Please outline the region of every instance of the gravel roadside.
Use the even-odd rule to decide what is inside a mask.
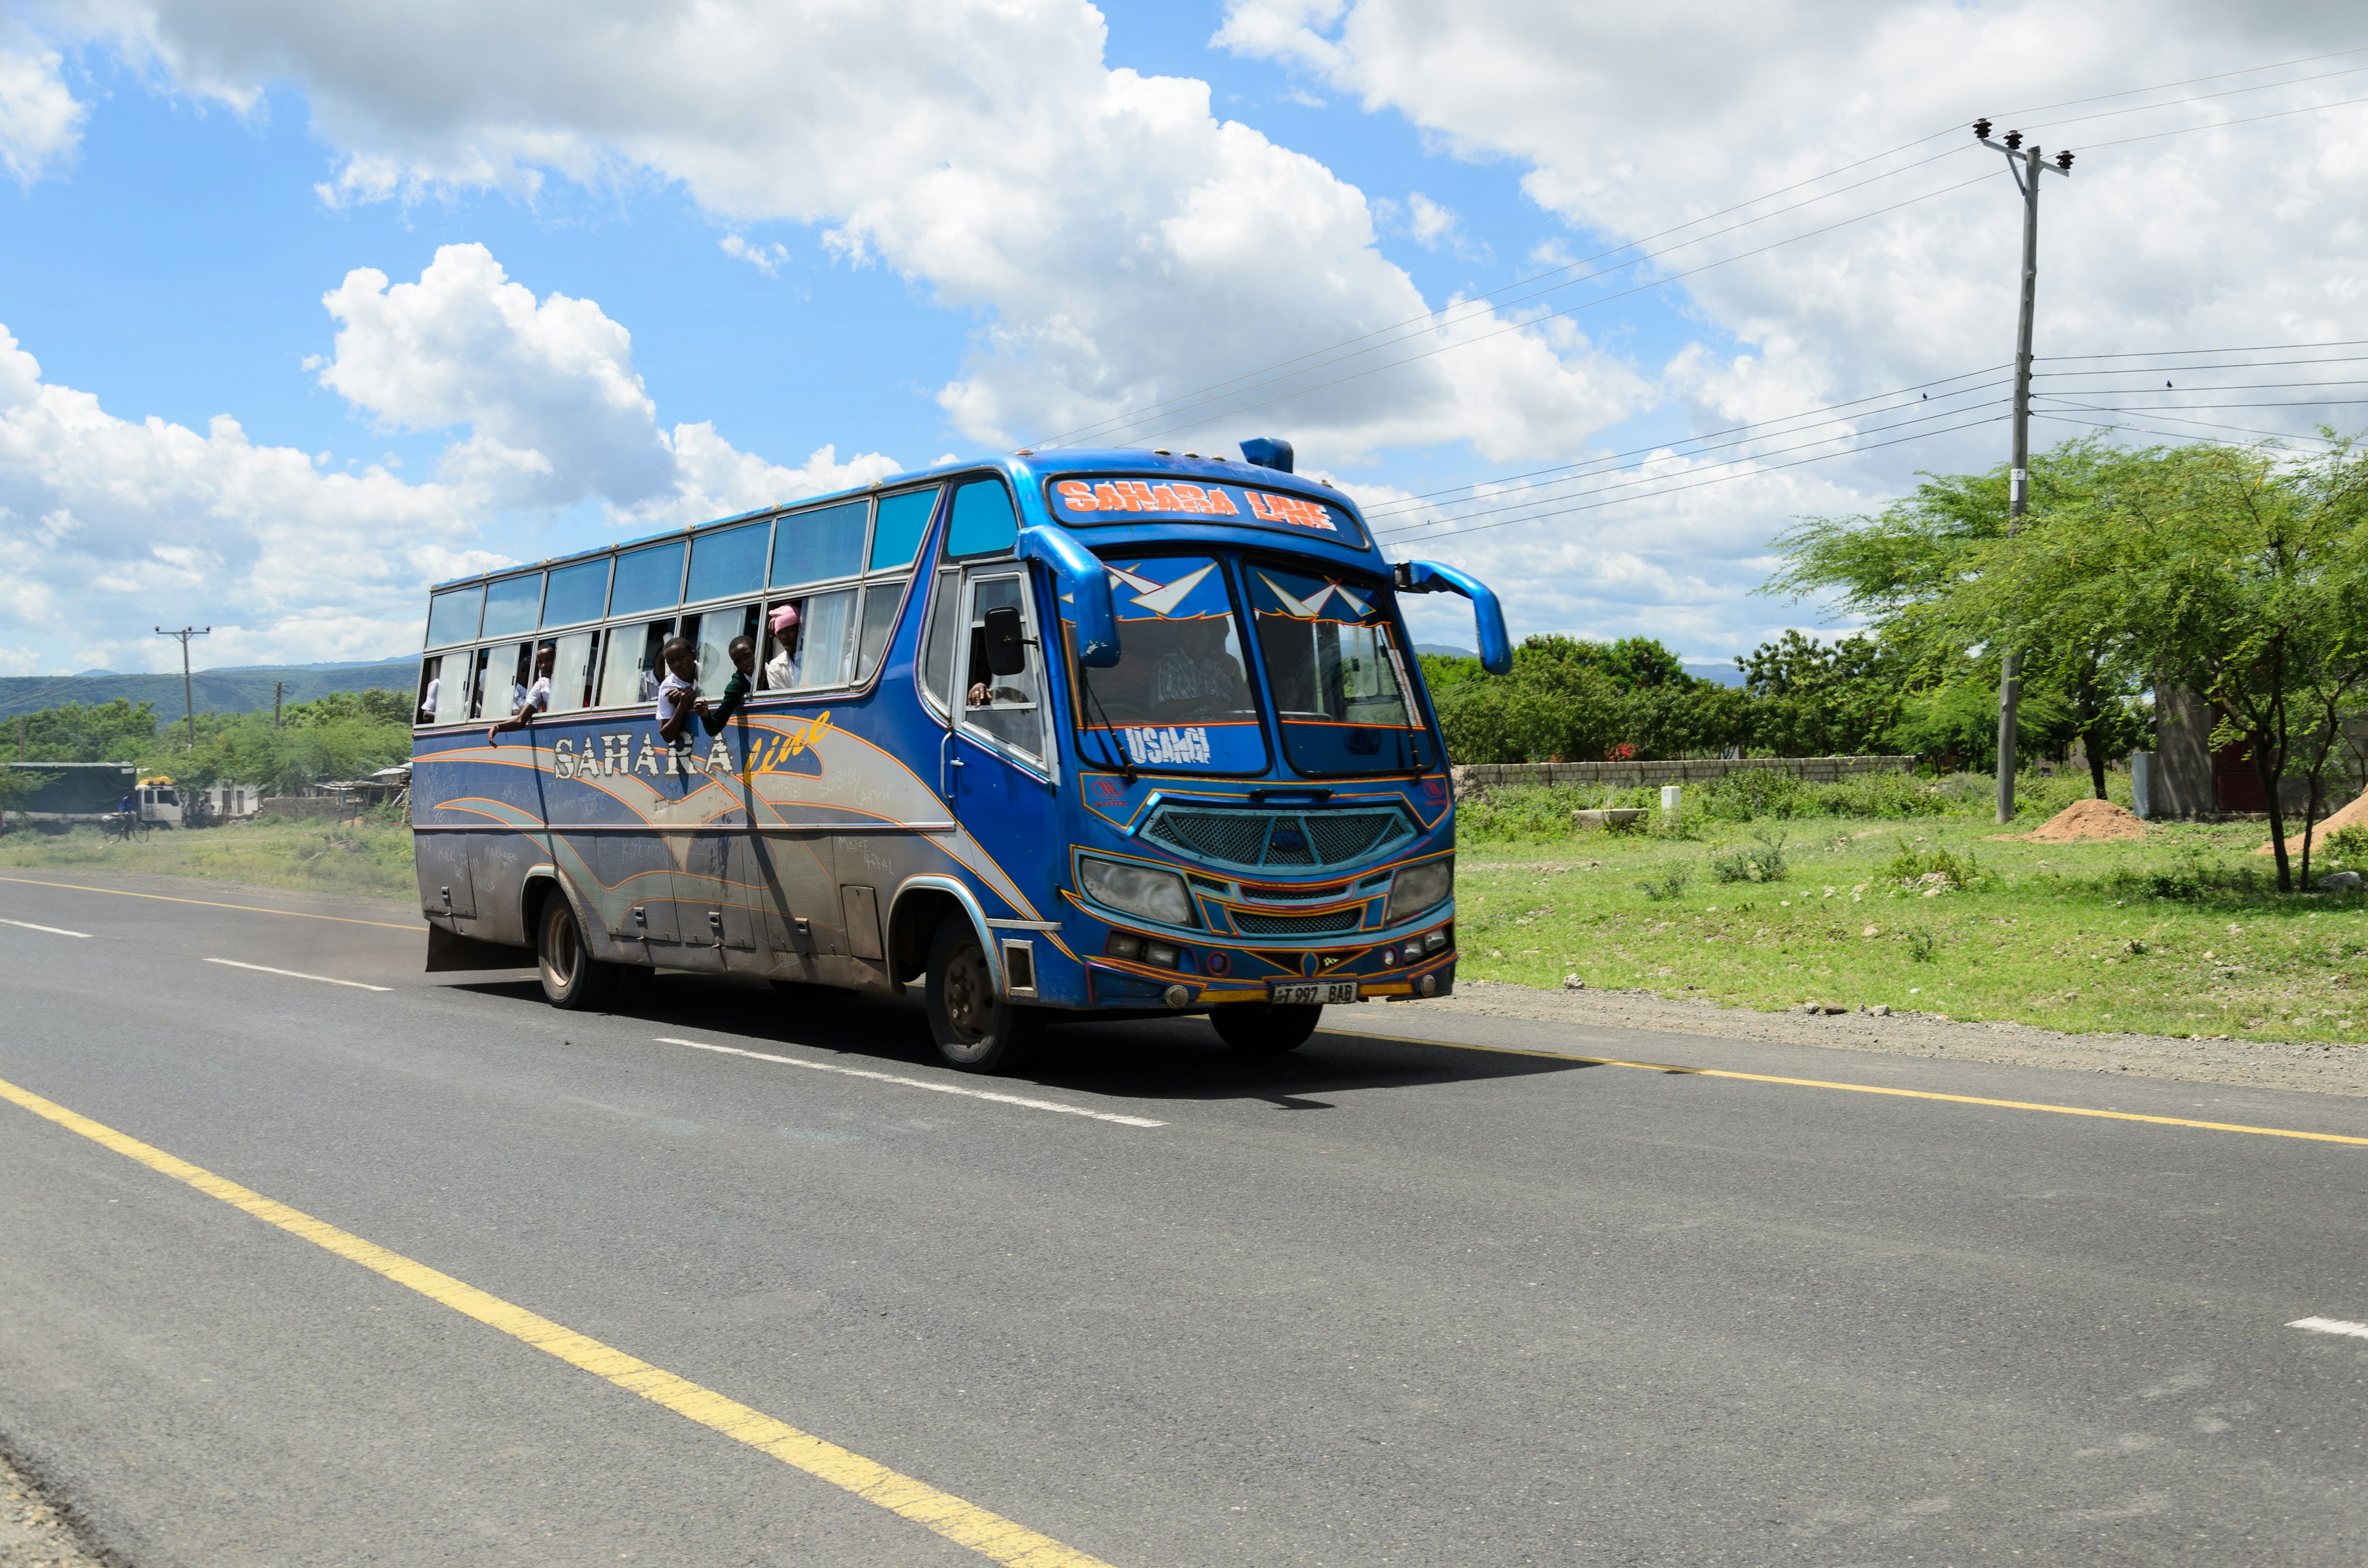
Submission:
[[[101,1568],[101,1560],[88,1553],[71,1527],[5,1459],[0,1459],[0,1568]]]
[[[2368,1096],[2368,1045],[2303,1043],[2270,1040],[2174,1039],[2136,1034],[2065,1033],[2013,1023],[1969,1022],[1917,1012],[1818,1014],[1755,1011],[1625,990],[1545,991],[1504,982],[1460,981],[1452,997],[1398,1005],[1406,1012],[1507,1017],[1588,1027],[1649,1029],[1905,1055],[2098,1073],[2126,1072],[2136,1075],[2240,1086]]]

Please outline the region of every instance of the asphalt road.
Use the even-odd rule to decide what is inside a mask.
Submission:
[[[401,910],[164,881],[103,884],[298,913],[270,914],[43,885],[98,877],[19,870],[0,899],[0,1080],[1119,1568],[1212,1564],[2351,1562],[2368,1560],[2368,1338],[2287,1327],[2295,1319],[2368,1320],[2367,1146],[1581,1062],[1580,1054],[2368,1139],[2368,1101],[1497,1021],[1368,1005],[1280,1063],[1233,1060],[1198,1020],[1073,1028],[1027,1080],[978,1081],[932,1066],[916,1007],[668,977],[625,1014],[560,1015],[524,975],[427,976]],[[0,1101],[0,1444],[128,1563],[962,1564],[980,1553],[15,1104]]]

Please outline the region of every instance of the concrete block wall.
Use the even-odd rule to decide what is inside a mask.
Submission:
[[[1854,775],[1886,772],[1912,772],[1919,759],[1913,755],[1811,757],[1807,758],[1676,759],[1655,761],[1462,765],[1452,769],[1459,792],[1471,787],[1490,788],[1541,784],[1604,789],[1626,789],[1712,781],[1752,771],[1784,773],[1813,783],[1831,783]]]

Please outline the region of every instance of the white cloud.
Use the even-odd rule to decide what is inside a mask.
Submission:
[[[339,324],[333,355],[318,380],[389,429],[467,431],[443,454],[438,476],[482,508],[552,509],[596,497],[619,517],[640,523],[689,523],[862,483],[897,470],[894,460],[874,451],[837,463],[833,447],[823,447],[800,469],[784,468],[734,448],[708,422],[665,428],[632,362],[631,334],[592,301],[552,293],[540,301],[480,244],[441,246],[416,283],[393,284],[375,268],[356,268],[323,301]]]
[[[2122,0],[2070,9],[2032,1],[1808,4],[1806,0],[1684,0],[1637,9],[1515,2],[1477,7],[1441,0],[1234,0],[1217,41],[1242,53],[1283,61],[1378,110],[1395,110],[1464,155],[1525,163],[1528,195],[1595,242],[1634,240],[1935,131],[1913,155],[1955,151],[1942,161],[1730,237],[1672,254],[1664,267],[1686,268],[1988,172],[1994,180],[1685,280],[1694,308],[1750,348],[1716,374],[1702,353],[1680,358],[1680,389],[1705,398],[1705,411],[1797,407],[1997,363],[2011,354],[2020,206],[1997,155],[1975,148],[1964,124],[1988,114],[2322,52],[2358,13],[2334,5],[2250,6]],[[2039,131],[2046,146],[2086,147],[2074,179],[2045,182],[2039,297],[2041,353],[2368,337],[2368,300],[2356,265],[2368,206],[2368,110],[2348,109],[2108,148],[2110,139],[2356,94],[2353,77]],[[2351,59],[2200,84],[2157,97],[2179,97],[2358,65]],[[2013,117],[2024,126],[2155,101],[2139,97]],[[1784,199],[1791,201],[1907,162],[1906,154]],[[2059,439],[2075,426],[2040,425],[2038,439]],[[1897,476],[1904,464],[1884,458],[1868,471]],[[2307,426],[2317,410],[2271,416]]]
[[[163,667],[169,649],[151,633],[154,624],[215,624],[210,653],[247,646],[299,659],[378,653],[403,645],[417,620],[422,584],[499,560],[475,549],[473,528],[460,496],[443,484],[408,485],[375,466],[357,473],[324,472],[302,450],[254,445],[235,419],[216,417],[203,433],[153,418],[138,424],[107,414],[92,395],[42,381],[39,362],[0,326],[0,623],[50,651],[51,667]]]
[[[49,166],[70,156],[78,144],[86,107],[75,100],[62,78],[60,53],[40,42],[5,15],[0,13],[0,166],[25,185],[40,176]]]
[[[529,194],[547,174],[594,184],[670,179],[723,222],[809,222],[844,260],[882,262],[982,321],[973,357],[939,401],[966,436],[995,444],[1044,437],[1231,376],[1248,366],[1429,315],[1420,291],[1377,251],[1365,198],[1319,164],[1212,114],[1206,84],[1106,67],[1100,14],[1077,0],[950,0],[888,9],[737,0],[584,6],[555,29],[541,8],[504,0],[461,8],[328,7],[269,1],[235,8],[132,6],[108,14],[114,36],[192,91],[232,96],[290,80],[306,91],[315,126],[343,154],[333,187],[347,200],[479,186]],[[1492,459],[1556,449],[1633,410],[1647,394],[1634,373],[1575,334],[1520,333],[1198,427],[1132,426],[1129,438],[1215,439],[1282,424],[1306,451],[1347,460],[1388,445],[1471,439]],[[496,469],[513,460],[490,446],[482,458]]]
[[[1456,212],[1417,191],[1410,194],[1406,201],[1410,231],[1417,241],[1429,248],[1436,248],[1442,240],[1453,240],[1459,230],[1462,221]]]
[[[725,254],[747,262],[769,277],[777,275],[780,267],[789,256],[787,246],[776,241],[770,244],[752,244],[740,235],[735,233],[724,235],[718,245]]]
[[[316,367],[320,381],[383,427],[454,432],[433,483],[408,483],[381,464],[345,473],[296,449],[256,446],[234,418],[217,416],[203,434],[152,417],[138,424],[107,414],[93,395],[44,381],[36,359],[0,327],[0,624],[32,641],[47,667],[164,667],[171,652],[149,630],[166,621],[214,625],[202,654],[207,664],[373,657],[415,645],[427,583],[500,565],[508,558],[482,548],[482,528],[504,512],[544,513],[590,497],[620,530],[692,523],[867,483],[902,466],[876,451],[840,461],[829,445],[791,468],[737,449],[707,421],[664,427],[632,363],[630,334],[591,301],[553,294],[539,301],[480,245],[443,246],[417,281],[394,284],[376,269],[355,269],[323,301],[338,324],[334,356]]]

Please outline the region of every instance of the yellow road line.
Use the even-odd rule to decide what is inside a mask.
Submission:
[[[1533,1057],[1584,1065],[1605,1065],[1655,1072],[1951,1103],[2362,1146],[2368,1146],[2368,1137],[2352,1136],[2147,1115],[2039,1102],[2031,1102],[1653,1062],[1592,1057],[1328,1028],[1318,1032],[1419,1044],[1481,1052]]]
[[[415,932],[425,931],[425,923],[415,926],[230,903],[42,881],[0,876],[0,881],[170,902],[203,906],[365,926]]]
[[[1004,1564],[1023,1568],[1110,1568],[1102,1561],[639,1359],[228,1180],[0,1079],[0,1097],[467,1315],[487,1325],[910,1520]]]

